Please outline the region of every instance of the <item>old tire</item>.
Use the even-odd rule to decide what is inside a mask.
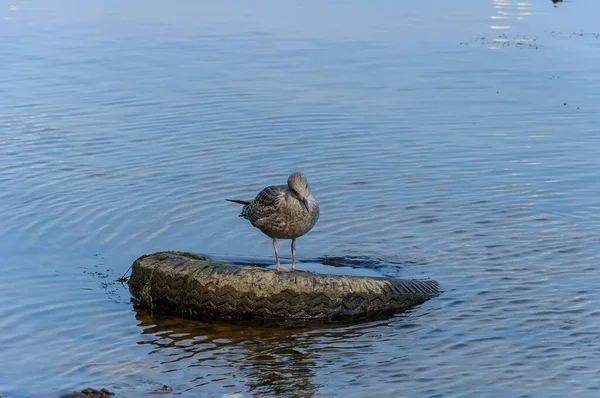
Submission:
[[[321,322],[379,316],[400,312],[423,302],[439,294],[437,282],[432,280],[402,280],[386,278],[331,275],[308,273],[281,273],[265,268],[211,262],[208,258],[187,253],[171,252],[161,252],[141,257],[133,263],[131,276],[128,282],[131,294],[139,300],[138,304],[158,312],[199,320],[224,320],[231,321],[248,320],[290,324],[314,321]]]

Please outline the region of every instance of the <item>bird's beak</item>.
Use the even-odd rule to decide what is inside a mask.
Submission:
[[[308,211],[309,211],[309,207],[308,202],[306,198],[304,198],[303,197],[302,202],[304,206],[307,210]]]

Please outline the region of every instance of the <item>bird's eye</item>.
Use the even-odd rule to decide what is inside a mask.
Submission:
[[[308,182],[305,187],[306,188],[308,188]]]

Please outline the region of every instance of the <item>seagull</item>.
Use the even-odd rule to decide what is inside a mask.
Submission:
[[[252,200],[245,200],[225,199],[244,206],[239,216],[249,220],[252,225],[260,230],[272,239],[276,262],[276,270],[280,272],[307,271],[295,267],[296,239],[310,231],[319,218],[319,205],[312,195],[306,176],[299,172],[295,172],[288,176],[287,185],[275,185],[266,187]],[[281,266],[278,253],[277,239],[291,239],[291,252],[292,258],[291,269]]]

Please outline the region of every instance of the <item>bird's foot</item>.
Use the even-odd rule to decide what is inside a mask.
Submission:
[[[276,271],[281,272],[292,272],[292,270],[288,268],[286,268],[282,266],[279,264],[277,264],[276,267]]]
[[[291,271],[294,272],[310,272],[310,271],[302,269],[296,268],[293,266],[292,265]]]

